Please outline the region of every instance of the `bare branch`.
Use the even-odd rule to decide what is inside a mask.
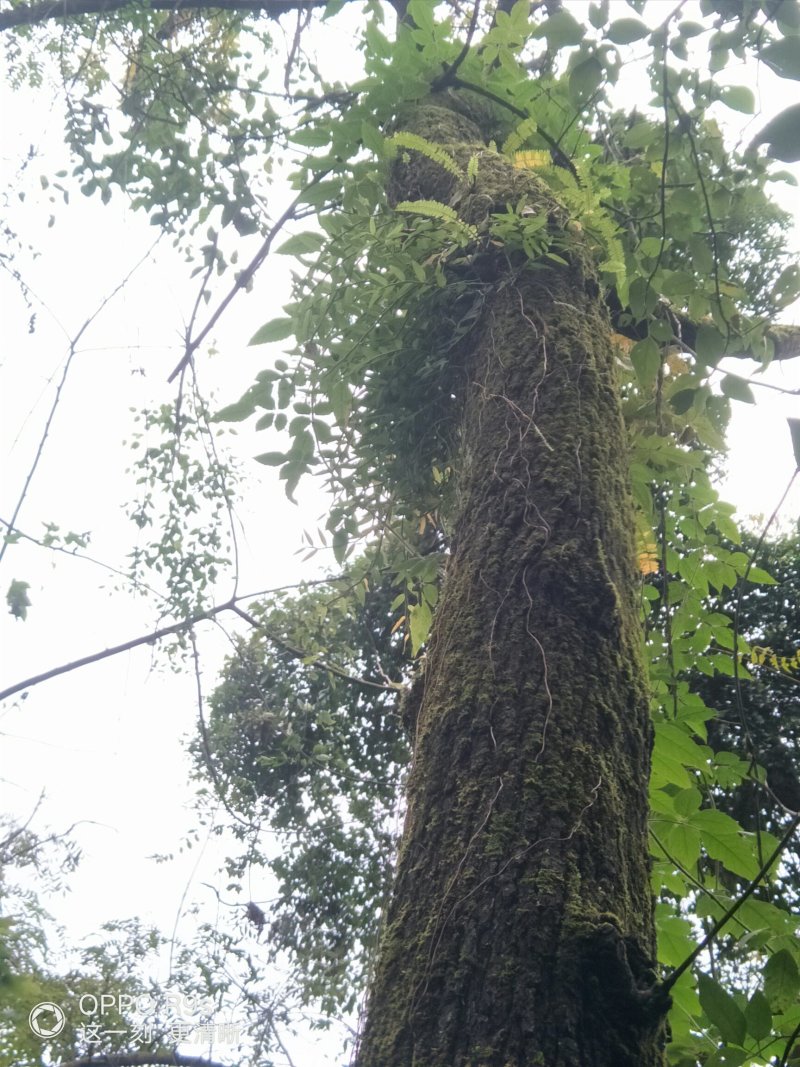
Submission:
[[[21,539],[48,551],[62,554],[71,559],[80,560],[102,569],[141,589],[145,590],[161,600],[166,600],[165,596],[159,593],[151,587],[132,578],[130,574],[103,561],[64,544],[49,543],[23,531],[19,527],[13,526],[0,515],[0,526],[5,527],[8,532],[4,535],[6,540]]]
[[[169,626],[158,629],[152,632],[51,669],[15,684],[0,692],[1,700],[53,678],[146,644],[152,644],[165,637],[185,631],[198,622],[211,618],[223,611],[232,607],[231,602],[224,604]]]
[[[13,529],[23,505],[42,456],[61,398],[77,348],[78,343],[85,332],[113,299],[124,287],[138,269],[151,258],[153,250],[161,239],[160,234],[146,252],[120,281],[112,291],[102,299],[95,311],[88,317],[69,343],[69,349],[48,415],[30,468],[8,524],[9,529]],[[0,561],[2,560],[10,541],[5,538],[0,546]]]
[[[212,619],[226,611],[232,611],[264,634],[267,639],[292,655],[304,660],[307,665],[317,667],[353,684],[386,691],[396,691],[402,686],[376,682],[350,674],[342,668],[326,661],[309,658],[309,653],[269,629],[237,605],[242,601],[255,599],[252,593],[245,596],[233,597],[223,603],[188,617],[181,621],[62,665],[26,679],[0,691],[0,701],[50,679],[147,644],[154,644],[165,637],[189,631],[199,622]]]

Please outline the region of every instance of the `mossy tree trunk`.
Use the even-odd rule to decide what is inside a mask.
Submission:
[[[514,267],[502,249],[481,269],[495,274],[480,322],[466,345],[457,470],[459,500],[452,547],[423,675],[411,695],[414,757],[398,869],[356,1063],[361,1067],[653,1067],[661,1063],[663,1005],[654,989],[654,938],[647,844],[647,790],[650,738],[638,611],[627,453],[608,317],[586,258],[578,248],[569,266]],[[450,175],[425,158],[405,159],[395,169],[393,196],[455,202],[469,222],[527,194],[556,226],[566,215],[535,178],[488,151],[481,154],[477,182],[461,197]],[[427,105],[404,124],[467,159],[482,135],[464,116]]]

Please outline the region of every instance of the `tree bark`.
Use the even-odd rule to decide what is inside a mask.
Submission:
[[[638,608],[626,437],[622,421],[608,316],[587,258],[577,244],[569,266],[521,265],[499,248],[482,271],[494,275],[481,320],[466,347],[459,455],[455,461],[459,495],[452,548],[423,675],[410,695],[414,757],[397,873],[356,1063],[362,1067],[651,1067],[662,1064],[662,1024],[667,1005],[657,992],[647,837],[647,789],[651,740]],[[428,159],[399,163],[393,178],[395,195],[455,202],[468,222],[526,196],[536,211],[548,210],[552,233],[569,220],[534,176],[517,170],[495,153],[483,152],[473,190],[461,197],[448,174]],[[468,160],[482,135],[462,116],[423,106],[407,126]]]

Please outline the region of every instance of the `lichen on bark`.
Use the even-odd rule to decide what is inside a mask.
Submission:
[[[661,1064],[663,1005],[657,995],[647,841],[647,791],[650,733],[638,611],[627,457],[608,318],[587,252],[574,241],[567,266],[542,261],[531,264],[488,241],[481,270],[487,286],[482,314],[460,350],[461,380],[452,440],[457,491],[450,560],[413,709],[413,759],[397,873],[357,1058],[358,1067],[653,1067]],[[568,215],[539,180],[485,146],[486,126],[428,101],[403,119],[404,127],[447,146],[460,163],[481,152],[476,180],[463,184],[431,160],[412,152],[393,168],[391,199],[432,199],[455,205],[464,220],[480,227],[505,204],[527,198],[555,233],[567,226]]]

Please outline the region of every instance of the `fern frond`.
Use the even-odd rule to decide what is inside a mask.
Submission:
[[[458,178],[462,178],[464,173],[453,158],[441,145],[433,143],[418,135],[407,131],[399,131],[388,140],[390,144],[416,151],[430,159]]]
[[[535,134],[537,130],[537,123],[533,117],[524,120],[510,133],[503,144],[502,149],[503,154],[510,155],[517,149],[527,140]]]
[[[470,238],[478,236],[476,228],[464,222],[459,217],[456,211],[451,207],[437,201],[420,199],[416,201],[403,201],[396,203],[395,211],[403,212],[440,220],[448,223]]]
[[[540,169],[544,167],[552,166],[552,160],[550,152],[546,150],[526,150],[515,152],[513,158],[513,165],[515,169]]]
[[[413,201],[401,201],[396,204],[396,210],[454,222],[460,221],[457,213],[452,207],[433,200],[422,200]]]

